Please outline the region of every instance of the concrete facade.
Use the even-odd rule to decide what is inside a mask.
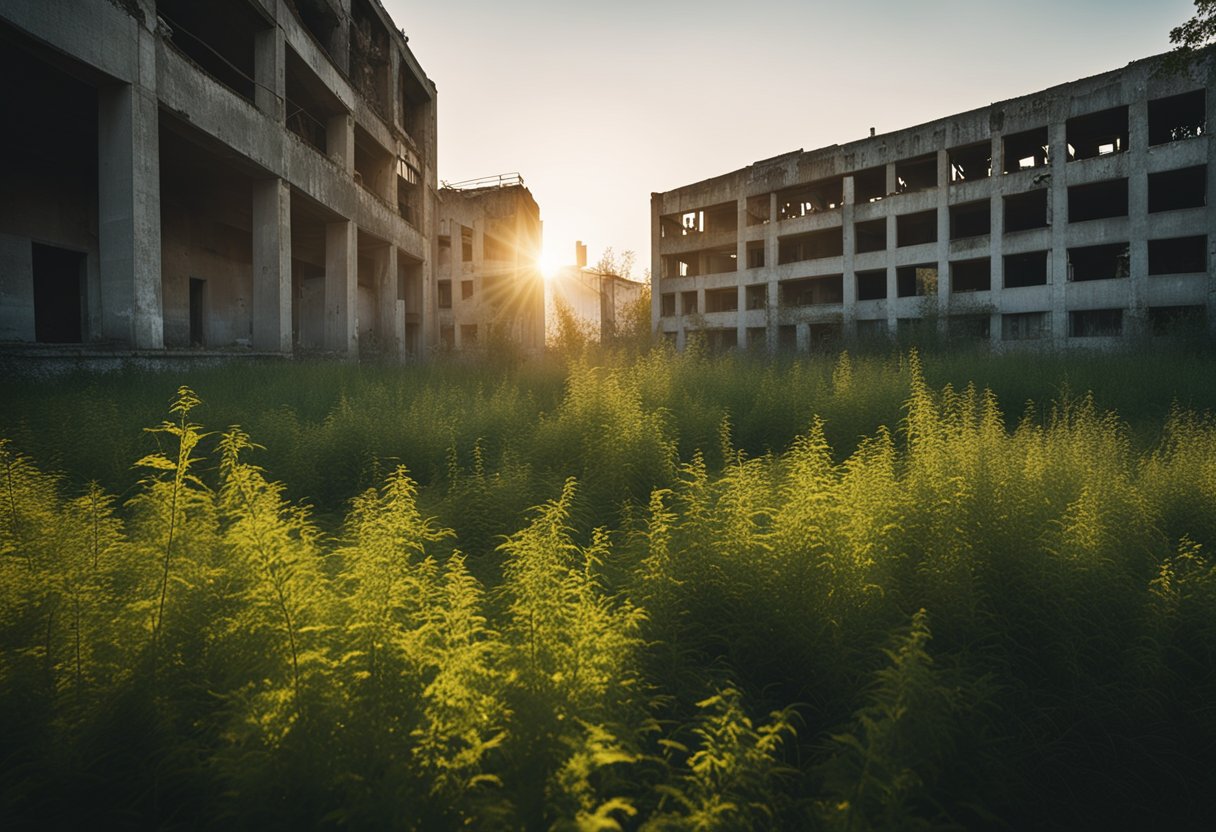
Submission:
[[[630,306],[639,302],[647,284],[593,268],[575,265],[561,267],[550,286],[551,297],[549,321],[552,329],[558,304],[564,304],[575,317],[586,325],[589,333],[602,343],[619,333],[621,324],[626,320]]]
[[[0,96],[5,112],[23,114],[3,136],[5,173],[0,178],[0,341],[9,347],[74,344],[73,350],[210,353],[376,355],[397,359],[420,354],[437,340],[433,271],[436,235],[436,89],[377,0],[9,0],[0,5],[0,59],[7,82]]]
[[[490,347],[498,341],[510,342],[532,353],[543,350],[545,334],[544,286],[538,265],[543,229],[538,205],[518,174],[505,175],[444,185],[439,191],[439,226],[436,290],[440,349],[466,352]]]
[[[1187,331],[1216,333],[1216,284],[1212,266],[1216,227],[1216,145],[1209,128],[1216,123],[1216,61],[1211,54],[1180,73],[1157,72],[1160,58],[896,132],[768,159],[724,175],[651,196],[652,322],[657,332],[682,348],[691,333],[702,333],[712,346],[805,350],[842,341],[881,339],[931,330],[935,336],[986,341],[999,350],[1019,346],[1109,346],[1142,336]]]

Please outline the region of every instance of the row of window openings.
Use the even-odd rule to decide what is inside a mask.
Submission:
[[[1127,243],[1068,248],[1068,281],[1076,282],[1124,278],[1130,276],[1130,247]],[[1148,272],[1150,276],[1207,272],[1207,236],[1194,236],[1148,241]],[[780,305],[792,306],[843,303],[843,274],[780,282]],[[1019,288],[1048,284],[1048,251],[1038,251],[1004,256],[1004,289]],[[950,263],[951,291],[958,293],[991,290],[990,257]],[[939,271],[933,264],[900,267],[896,269],[896,297],[936,295]],[[855,275],[857,301],[880,300],[888,297],[887,270],[858,271]],[[738,291],[736,286],[705,291],[705,309],[706,313],[738,311]],[[745,286],[744,298],[747,310],[762,309],[767,305],[767,284]],[[683,314],[698,313],[697,291],[681,292]],[[661,316],[676,316],[676,292],[661,295]]]
[[[1152,174],[1148,178],[1148,213],[1204,207],[1206,202],[1207,165]],[[1127,216],[1129,207],[1127,178],[1069,187],[1068,192],[1069,223]],[[841,256],[843,252],[843,228],[834,228],[778,239],[778,264]],[[1049,227],[1048,190],[1041,189],[1003,198],[1004,230],[1008,234]],[[679,277],[737,271],[736,254],[731,246],[680,255],[664,255],[664,277]],[[991,201],[981,200],[951,206],[949,212],[950,240],[957,240],[991,233]],[[904,247],[937,242],[937,211],[929,211],[896,216],[896,247]],[[887,250],[887,218],[854,224],[854,249],[857,254]],[[746,244],[747,269],[763,268],[766,264],[764,241],[753,241]]]
[[[1165,306],[1148,308],[1148,331],[1155,336],[1172,336],[1203,333],[1206,329],[1207,311],[1205,306]],[[1120,337],[1123,333],[1123,309],[1098,309],[1094,310],[1076,310],[1068,312],[1068,336],[1072,338],[1101,337]],[[1007,341],[1038,340],[1051,337],[1052,316],[1048,311],[1001,314],[1001,339]],[[991,336],[991,315],[953,315],[946,319],[947,335],[953,339],[989,340]],[[808,323],[808,342],[812,349],[834,345],[843,340],[843,324],[838,322]],[[733,328],[702,329],[690,333],[690,337],[702,336],[708,339],[710,348],[729,349],[737,347],[737,329]],[[861,339],[885,339],[891,333],[886,319],[856,320],[857,337]],[[929,325],[924,318],[901,318],[896,321],[899,337],[915,337]],[[797,326],[792,323],[777,326],[778,349],[792,351],[797,347]],[[746,334],[748,345],[754,347],[767,346],[766,327],[747,327]],[[673,341],[676,333],[668,332],[663,335]]]
[[[1066,122],[1066,144],[1069,162],[1118,153],[1128,149],[1128,108],[1123,106],[1070,119]],[[1149,102],[1149,146],[1154,146],[1204,135],[1206,131],[1205,90],[1198,90]],[[895,163],[895,190],[888,192],[885,165],[852,173],[856,204],[874,202],[893,195],[938,187],[937,156],[932,154]],[[838,208],[843,204],[843,179],[842,175],[777,192],[777,218],[782,221]],[[736,204],[731,202],[661,218],[660,231],[662,237],[737,231],[738,218]],[[1042,167],[1051,164],[1047,126],[1003,137],[1004,174]],[[956,183],[991,177],[993,170],[990,141],[949,149],[949,182]],[[746,224],[752,226],[770,222],[769,193],[749,197],[746,206]]]

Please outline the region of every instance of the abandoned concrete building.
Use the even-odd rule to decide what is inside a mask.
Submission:
[[[643,297],[646,284],[601,268],[587,266],[587,247],[580,240],[575,244],[576,263],[561,267],[546,289],[548,294],[547,303],[550,336],[558,334],[558,309],[560,304],[573,315],[574,319],[586,327],[587,335],[602,343],[609,341],[631,322],[629,317]]]
[[[0,64],[3,111],[20,119],[3,132],[5,171],[0,180],[0,340],[9,346],[76,344],[81,351],[231,351],[283,355],[315,350],[345,356],[371,353],[399,357],[419,352],[434,339],[431,290],[436,196],[436,91],[378,0],[5,0],[0,6]]]
[[[543,240],[539,206],[517,172],[444,185],[439,191],[438,252],[436,262],[436,295],[440,349],[470,351],[508,341],[531,353],[543,349],[545,328],[544,286],[537,262]]]
[[[844,340],[933,334],[986,341],[996,348],[1025,344],[1105,346],[1182,330],[1213,333],[1216,323],[1216,285],[1211,268],[1216,222],[1216,159],[1209,125],[1216,123],[1216,59],[1211,56],[1179,73],[1156,72],[1160,58],[904,130],[806,152],[798,151],[651,197],[652,322],[656,330],[682,348],[690,333],[701,332],[712,347],[805,350]]]

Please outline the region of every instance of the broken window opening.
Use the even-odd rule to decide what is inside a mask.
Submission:
[[[438,236],[438,267],[440,271],[450,272],[452,260],[451,241],[451,237],[447,235]]]
[[[1068,161],[1076,161],[1125,151],[1128,146],[1128,107],[1124,105],[1106,110],[1068,119],[1066,123],[1066,137],[1068,152]]]
[[[371,193],[385,201],[389,200],[394,175],[398,173],[396,158],[362,127],[356,124],[355,129],[354,168],[355,180]]]
[[[660,297],[660,317],[674,317],[676,313],[675,310],[675,293],[662,293]]]
[[[462,301],[467,301],[472,299],[474,295],[474,284],[472,280],[461,280],[461,297]]]
[[[1075,282],[1122,278],[1130,277],[1130,247],[1128,243],[1117,243],[1073,248],[1068,248],[1069,280]]]
[[[968,315],[953,315],[947,318],[947,334],[950,339],[962,341],[967,340],[977,341],[990,339],[991,327],[991,316],[983,314],[972,314]]]
[[[1069,223],[1123,216],[1128,215],[1128,180],[1124,178],[1068,187],[1068,219]]]
[[[86,257],[85,253],[43,244],[31,243],[35,340],[40,343],[82,343],[84,334],[85,302],[84,290]]]
[[[404,57],[400,63],[398,77],[398,101],[400,116],[399,123],[405,133],[417,142],[421,143],[429,115],[431,99],[422,81],[415,76]]]
[[[1048,192],[1045,188],[1024,193],[1003,197],[1004,217],[1004,233],[1012,233],[1048,227]]]
[[[304,27],[308,31],[319,46],[333,59],[335,54],[334,39],[338,33],[339,16],[328,0],[289,0],[288,7],[295,11]]]
[[[766,193],[765,194],[748,197],[746,204],[747,225],[751,226],[768,224],[770,221],[770,195]]]
[[[842,256],[843,252],[843,228],[836,228],[779,238],[778,243],[778,263],[783,264],[808,260]]]
[[[383,119],[389,112],[389,81],[390,59],[388,31],[367,0],[352,0],[349,33],[350,78],[354,87]]]
[[[865,253],[885,250],[887,248],[886,217],[874,220],[854,224],[855,253]]]
[[[881,300],[887,298],[887,274],[885,269],[855,272],[856,293],[858,301]]]
[[[897,162],[895,168],[897,188],[895,193],[908,193],[935,188],[938,184],[937,177],[937,157],[935,153],[924,156]]]
[[[953,261],[949,263],[950,275],[950,288],[952,293],[965,293],[991,290],[991,267],[990,258],[985,257],[962,261]]]
[[[468,263],[473,261],[473,228],[461,225],[461,257],[462,263]]]
[[[904,247],[937,242],[937,213],[934,209],[922,212],[902,215],[896,217],[897,247]]]
[[[681,293],[681,306],[683,315],[693,315],[698,313],[698,299],[696,291],[687,291]]]
[[[1198,137],[1206,134],[1206,112],[1205,89],[1198,90],[1154,100],[1148,101],[1149,135],[1149,145],[1151,146]]]
[[[784,307],[839,304],[843,303],[843,275],[832,275],[820,277],[805,278],[780,282],[780,304]]]
[[[1045,338],[1050,336],[1050,313],[1045,311],[1037,312],[1011,313],[1002,315],[1002,340],[1036,340]]]
[[[199,3],[188,0],[160,0],[156,5],[156,14],[165,21],[168,28],[166,40],[182,53],[196,66],[212,78],[251,103],[255,96],[254,68],[255,37],[267,25],[247,4],[238,0],[216,0],[206,3]]]
[[[1171,306],[1149,307],[1148,317],[1151,335],[1169,337],[1197,337],[1205,335],[1207,330],[1207,308],[1202,305],[1188,305],[1184,306]]]
[[[1032,286],[1046,285],[1048,281],[1048,251],[1037,251],[1018,254],[1005,255],[1003,259],[1004,273],[1003,282],[1005,288],[1020,288]]]
[[[421,174],[419,169],[416,165],[417,158],[410,152],[410,159],[399,157],[397,161],[397,202],[399,215],[412,227],[418,227],[421,220],[420,200],[421,182]]]
[[[291,47],[286,46],[285,62],[286,128],[323,155],[328,153],[328,127],[332,118],[347,112],[342,104],[316,75],[311,68]]]
[[[780,220],[788,220],[816,213],[838,209],[843,205],[843,177],[834,177],[829,179],[821,180],[781,191],[777,194],[778,216]]]
[[[991,233],[991,200],[985,199],[972,202],[958,204],[950,206],[949,210],[950,226],[950,239],[955,240],[971,237],[987,235]]]
[[[1148,212],[1153,213],[1206,206],[1206,189],[1207,169],[1205,164],[1197,166],[1150,174],[1148,178]]]
[[[751,241],[746,244],[747,262],[747,269],[763,268],[765,265],[765,241]]]
[[[737,248],[733,245],[718,248],[703,250],[701,253],[704,266],[704,274],[710,274],[732,272],[737,271]]]
[[[1078,310],[1069,312],[1069,337],[1116,337],[1122,335],[1123,325],[1123,309],[1098,309],[1096,310]]]
[[[976,180],[991,177],[992,173],[991,154],[991,141],[984,141],[948,150],[951,170],[950,177],[952,183]]]
[[[705,291],[705,301],[706,313],[738,311],[738,290],[734,287]]]
[[[1004,162],[1002,170],[1006,174],[1046,166],[1050,164],[1048,130],[1045,126],[1043,127],[1004,136],[1002,141]]]
[[[897,297],[933,296],[937,294],[938,276],[938,268],[934,263],[899,267],[896,272],[897,284]]]
[[[878,166],[853,173],[854,185],[854,199],[856,204],[864,204],[876,202],[888,196],[886,181],[886,166]]]
[[[450,280],[438,280],[436,284],[437,290],[437,300],[438,308],[443,309],[448,309],[452,308],[452,288]]]
[[[755,284],[746,287],[745,294],[746,308],[749,310],[762,310],[766,308],[767,304],[767,284]]]
[[[1148,275],[1158,275],[1202,273],[1208,271],[1207,260],[1208,238],[1204,235],[1152,240],[1148,240]]]

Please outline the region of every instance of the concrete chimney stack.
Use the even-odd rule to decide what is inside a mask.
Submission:
[[[587,267],[587,247],[581,240],[576,242],[575,246],[576,250],[576,266],[581,269]]]

